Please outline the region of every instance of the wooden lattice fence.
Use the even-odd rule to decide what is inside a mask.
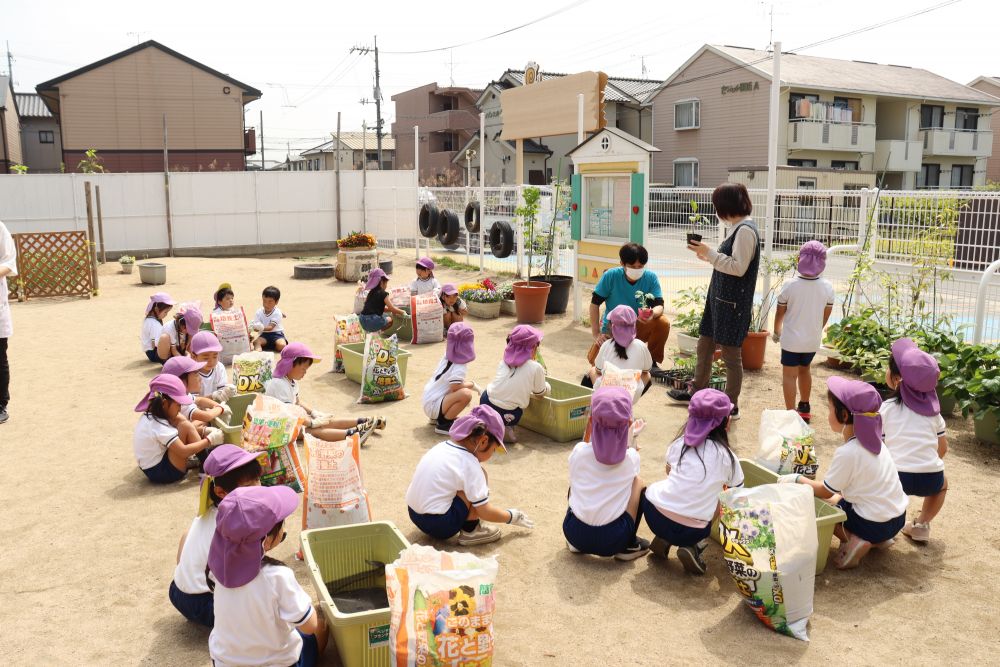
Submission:
[[[18,277],[7,280],[10,300],[18,298],[19,288],[24,299],[37,297],[76,296],[91,296],[94,288],[89,245],[85,232],[69,232],[25,233],[13,235],[17,250]]]

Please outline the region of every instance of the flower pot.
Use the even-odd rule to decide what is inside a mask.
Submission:
[[[157,285],[166,284],[166,267],[164,264],[148,262],[139,264],[139,273],[142,284]]]
[[[500,312],[507,315],[516,315],[515,302],[513,299],[505,299],[500,302],[501,303]]]
[[[379,260],[379,266],[386,274],[391,276],[393,271],[393,260]]]
[[[1000,424],[996,412],[988,412],[981,418],[974,418],[974,429],[976,438],[984,443],[996,445],[1000,445]]]
[[[339,249],[336,262],[335,275],[336,279],[345,282],[354,282],[365,279],[370,271],[378,265],[378,252],[374,247],[362,247],[360,248],[343,248]]]
[[[678,331],[677,338],[678,347],[681,353],[687,355],[694,355],[696,352],[698,338]]]
[[[551,285],[547,283],[530,281],[521,281],[513,283],[516,316],[518,323],[539,323],[543,321]]]
[[[121,264],[122,272],[125,274],[132,274],[134,267],[134,263],[129,263],[127,264]]]
[[[688,243],[693,241],[701,243],[703,238],[701,234],[697,233],[688,232],[686,235],[686,239]]]
[[[742,365],[745,370],[760,370],[764,364],[766,345],[770,332],[766,331],[760,331],[758,332],[749,332],[743,342],[741,350],[742,360]]]
[[[957,403],[956,399],[952,396],[943,394],[940,382],[937,387],[937,394],[940,406],[940,413],[944,416],[949,416],[953,414]]]
[[[562,314],[566,312],[568,302],[573,282],[573,277],[564,275],[547,275],[534,277],[533,279],[551,285],[547,300],[545,314]]]
[[[499,317],[501,306],[501,301],[484,303],[480,302],[467,301],[466,305],[471,316],[482,319],[494,319]]]

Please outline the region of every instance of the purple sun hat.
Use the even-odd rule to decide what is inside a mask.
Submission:
[[[275,365],[272,375],[276,378],[284,378],[292,368],[295,361],[300,358],[308,358],[318,362],[322,358],[314,354],[311,351],[306,345],[300,342],[295,342],[287,345],[282,349],[279,360]]]
[[[533,357],[535,349],[543,339],[543,333],[537,329],[528,325],[516,325],[508,337],[503,359],[505,364],[512,367],[519,367],[525,363]]]
[[[205,460],[203,468],[206,475],[216,478],[226,474],[258,458],[262,452],[249,452],[233,444],[223,444],[214,448]]]
[[[727,419],[731,414],[733,405],[730,398],[724,393],[716,389],[706,388],[696,392],[691,398],[689,405],[689,418],[686,424],[683,437],[685,445],[696,447],[702,445],[710,433]]]
[[[384,271],[380,268],[374,268],[369,274],[365,287],[366,290],[371,290],[378,286],[380,282],[383,278],[388,279],[388,277]]]
[[[166,292],[157,292],[150,296],[149,301],[146,307],[146,316],[152,312],[154,306],[159,303],[172,306],[176,304],[175,300]]]
[[[208,558],[208,566],[216,580],[227,588],[241,587],[253,580],[260,572],[264,555],[263,540],[274,526],[292,514],[298,506],[298,494],[288,486],[281,485],[267,487],[261,486],[239,487],[228,493],[219,505],[216,521],[216,530],[211,543]]]
[[[940,405],[936,389],[940,374],[940,368],[934,357],[918,348],[915,342],[908,338],[903,338],[894,342],[891,348],[892,357],[900,371],[902,379],[899,390],[902,401],[910,409],[923,416],[933,416],[940,413]]]
[[[502,418],[492,407],[485,405],[478,405],[467,414],[456,419],[449,430],[449,436],[456,443],[466,438],[480,425],[484,425],[487,431],[498,443],[499,448],[503,451],[507,451],[503,442],[505,429]]]
[[[870,452],[877,455],[881,451],[883,430],[881,417],[879,409],[883,400],[876,389],[866,382],[850,380],[839,376],[833,376],[828,379],[827,385],[830,392],[840,400],[853,416],[854,432],[856,437],[862,446]]]
[[[458,294],[457,287],[452,283],[445,283],[441,288],[441,293],[445,295],[454,295]]]
[[[798,270],[801,275],[808,277],[812,277],[819,276],[825,269],[826,264],[827,248],[820,242],[816,240],[809,240],[800,247],[798,258]]]
[[[471,326],[463,322],[456,322],[448,328],[447,336],[446,357],[450,362],[457,364],[465,364],[469,363],[475,359],[474,338],[474,331]]]
[[[189,348],[193,354],[200,354],[210,352],[222,352],[222,345],[217,336],[211,331],[199,331],[191,337]]]
[[[195,371],[199,371],[205,368],[208,362],[199,362],[188,356],[176,356],[169,359],[164,363],[162,373],[180,377],[185,374]]]
[[[604,465],[616,465],[625,459],[628,446],[630,425],[632,414],[632,396],[624,387],[601,387],[593,392],[591,404],[591,417],[592,423],[591,440],[596,460]]]
[[[416,266],[427,270],[432,271],[435,267],[435,263],[431,258],[427,257],[423,257],[416,261]]]
[[[182,315],[186,332],[189,338],[197,334],[204,320],[201,312],[197,307],[189,306],[183,311]]]
[[[630,307],[626,305],[619,305],[613,309],[608,315],[609,327],[613,338],[616,343],[626,349],[636,336],[636,323],[637,317],[635,311]]]
[[[148,408],[153,397],[158,394],[166,396],[181,405],[188,405],[193,402],[187,390],[181,381],[178,376],[162,373],[153,378],[149,384],[149,391],[144,397],[136,406],[134,412],[145,412]]]

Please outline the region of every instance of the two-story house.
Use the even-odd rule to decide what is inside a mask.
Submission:
[[[994,131],[992,154],[987,160],[987,165],[986,174],[987,180],[991,182],[1000,183],[1000,131]],[[970,87],[994,97],[1000,98],[1000,77],[980,76],[968,84]],[[994,109],[994,113],[1000,113],[1000,110]],[[996,130],[1000,130],[999,126]]]
[[[29,166],[29,173],[59,173],[62,169],[62,158],[61,135],[58,122],[37,93],[14,93],[21,118],[21,140],[24,165]]]
[[[993,141],[989,118],[1000,100],[925,70],[901,66],[782,53],[777,164],[793,168],[792,187],[815,188],[823,172],[866,172],[883,187],[897,189],[930,188],[966,188],[984,184]],[[773,59],[769,52],[739,47],[704,45],[646,99],[653,104],[653,141],[663,152],[654,156],[653,179],[675,185],[712,187],[731,178],[732,172],[747,172],[767,163],[768,112]]]
[[[19,110],[9,77],[0,76],[0,174],[10,173],[12,166],[22,164],[23,159],[21,145]]]
[[[433,83],[393,95],[391,99],[395,106],[395,120],[390,127],[396,148],[396,167],[410,170],[415,166],[414,125],[419,127],[419,182],[424,185],[457,185],[463,182],[465,170],[453,164],[452,160],[460,149],[479,128],[478,108],[474,105],[481,91],[460,87],[439,87],[437,83]]]
[[[299,158],[289,163],[291,171],[336,170],[339,157],[340,170],[363,170],[367,162],[367,169],[379,170],[376,132],[358,132],[341,132],[339,151],[336,145],[336,138],[301,152]],[[391,135],[382,137],[382,170],[392,170],[395,164],[395,139]]]

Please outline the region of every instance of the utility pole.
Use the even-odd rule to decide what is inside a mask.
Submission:
[[[261,168],[262,172],[265,168],[264,159],[265,148],[264,150],[264,134],[263,117],[262,110],[260,110],[260,141],[261,163]]]
[[[373,93],[374,101],[376,108],[376,117],[377,158],[380,171],[383,163],[382,155],[383,121],[381,113],[381,107],[382,97],[380,85],[380,77],[379,58],[377,42],[377,36],[374,36],[374,47],[367,47],[355,46],[350,49],[350,53],[357,52],[363,54],[373,53],[375,60],[375,85]],[[362,100],[362,104],[368,103],[367,100]]]
[[[9,44],[9,40],[6,43],[6,51],[8,68],[7,72],[10,79],[12,89],[14,85],[14,80],[13,76],[12,67],[13,58],[10,49]]]
[[[341,229],[341,186],[340,163],[340,152],[341,114],[338,110],[337,117],[337,127],[335,139],[336,141],[335,164],[335,184],[336,206],[336,227],[338,240],[342,236]]]

